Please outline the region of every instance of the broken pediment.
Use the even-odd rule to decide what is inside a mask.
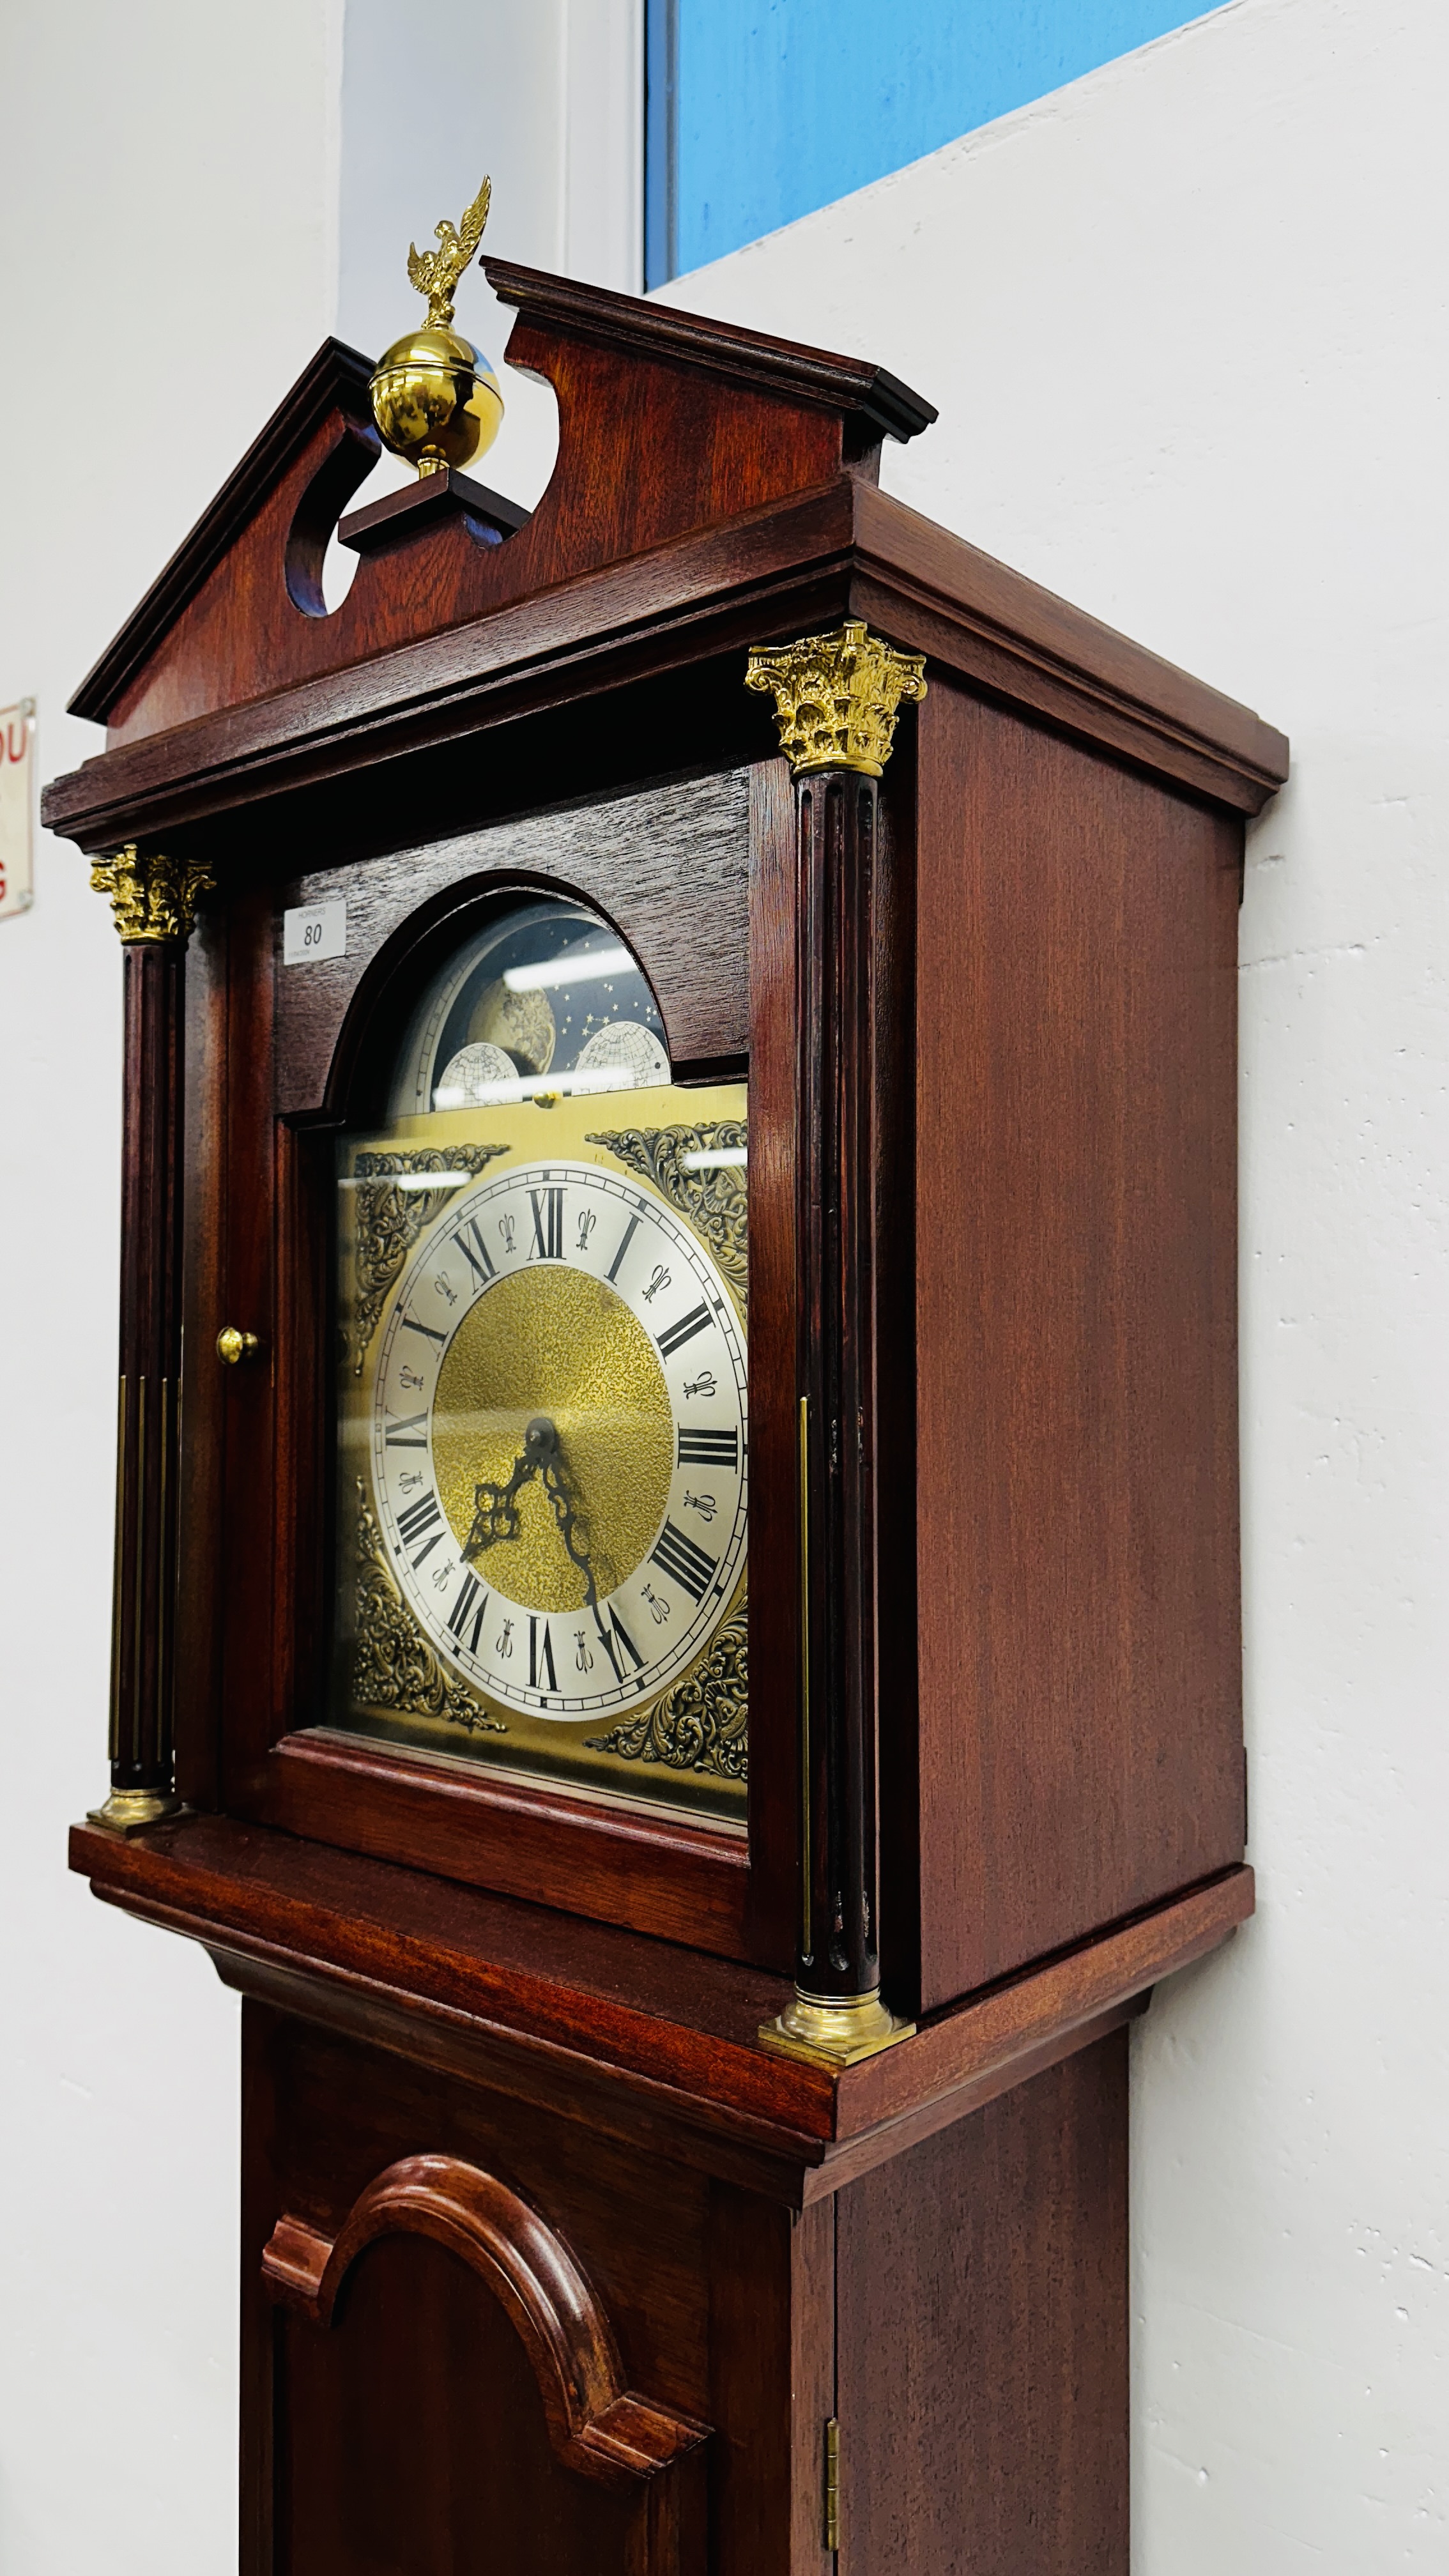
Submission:
[[[112,745],[137,741],[457,626],[561,583],[850,474],[874,480],[883,437],[911,438],[937,416],[933,408],[883,369],[498,261],[484,263],[491,286],[518,311],[506,360],[549,381],[559,402],[559,454],[550,484],[532,515],[447,468],[346,518],[347,507],[381,452],[368,391],[370,360],[328,339],[76,694],[70,711],[107,725]],[[334,531],[362,557],[348,596],[329,613],[322,593],[322,563]]]

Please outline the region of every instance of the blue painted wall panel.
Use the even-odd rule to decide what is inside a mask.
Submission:
[[[894,0],[649,0],[648,272],[651,283],[708,262],[1205,13],[1178,0]]]

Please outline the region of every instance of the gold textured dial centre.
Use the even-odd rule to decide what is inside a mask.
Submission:
[[[630,1576],[655,1538],[667,1502],[674,1459],[673,1419],[658,1351],[648,1332],[610,1285],[572,1268],[551,1266],[502,1278],[476,1302],[457,1329],[440,1369],[432,1422],[433,1457],[440,1502],[461,1549],[473,1527],[478,1486],[504,1487],[524,1449],[529,1423],[542,1415],[553,1424],[573,1506],[587,1529],[587,1551],[601,1598]],[[517,1493],[518,1534],[492,1543],[475,1561],[481,1579],[526,1610],[575,1611],[586,1602],[585,1574],[570,1558],[542,1477],[533,1474]]]

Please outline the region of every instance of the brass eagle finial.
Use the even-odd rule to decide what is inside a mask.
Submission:
[[[428,299],[426,329],[449,329],[454,319],[453,292],[480,243],[487,220],[491,195],[491,180],[485,176],[478,194],[463,216],[460,228],[444,217],[434,228],[440,248],[420,254],[414,243],[409,246],[407,267],[410,284]]]

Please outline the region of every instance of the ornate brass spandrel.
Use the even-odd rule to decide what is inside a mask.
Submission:
[[[619,1759],[706,1773],[742,1783],[748,1778],[748,1673],[747,1614],[743,1595],[698,1662],[642,1716],[621,1724],[603,1736],[586,1739],[588,1749],[614,1753]]]
[[[591,1132],[586,1140],[605,1149],[659,1191],[702,1239],[744,1309],[747,1305],[748,1273],[747,1196],[744,1163],[713,1163],[694,1169],[687,1158],[728,1152],[744,1154],[748,1130],[745,1121],[722,1121],[690,1126]]]
[[[352,1680],[353,1698],[359,1706],[453,1722],[470,1732],[508,1732],[504,1722],[490,1713],[461,1682],[445,1672],[393,1583],[378,1524],[369,1505],[362,1479],[358,1479],[356,1620]]]
[[[464,1180],[476,1178],[494,1158],[511,1150],[503,1144],[480,1146],[461,1144],[453,1147],[359,1152],[355,1159],[354,1310],[352,1320],[355,1373],[359,1374],[389,1293],[409,1251]],[[461,1175],[459,1179],[443,1179],[435,1189],[399,1187],[399,1183],[433,1173]]]
[[[447,330],[454,320],[454,292],[481,241],[490,208],[492,180],[485,176],[478,195],[464,213],[459,228],[445,217],[434,226],[439,249],[420,254],[414,243],[409,245],[407,268],[410,284],[427,299],[426,329]]]
[[[158,852],[142,856],[133,842],[109,857],[93,861],[90,883],[95,890],[109,896],[122,944],[186,943],[191,933],[198,897],[215,885],[214,873],[205,861],[177,861]]]
[[[786,645],[752,648],[744,685],[753,690],[773,694],[781,746],[796,776],[829,768],[844,768],[879,778],[892,749],[900,704],[925,699],[924,656],[905,652],[871,634],[861,621],[847,621],[840,629]]]

